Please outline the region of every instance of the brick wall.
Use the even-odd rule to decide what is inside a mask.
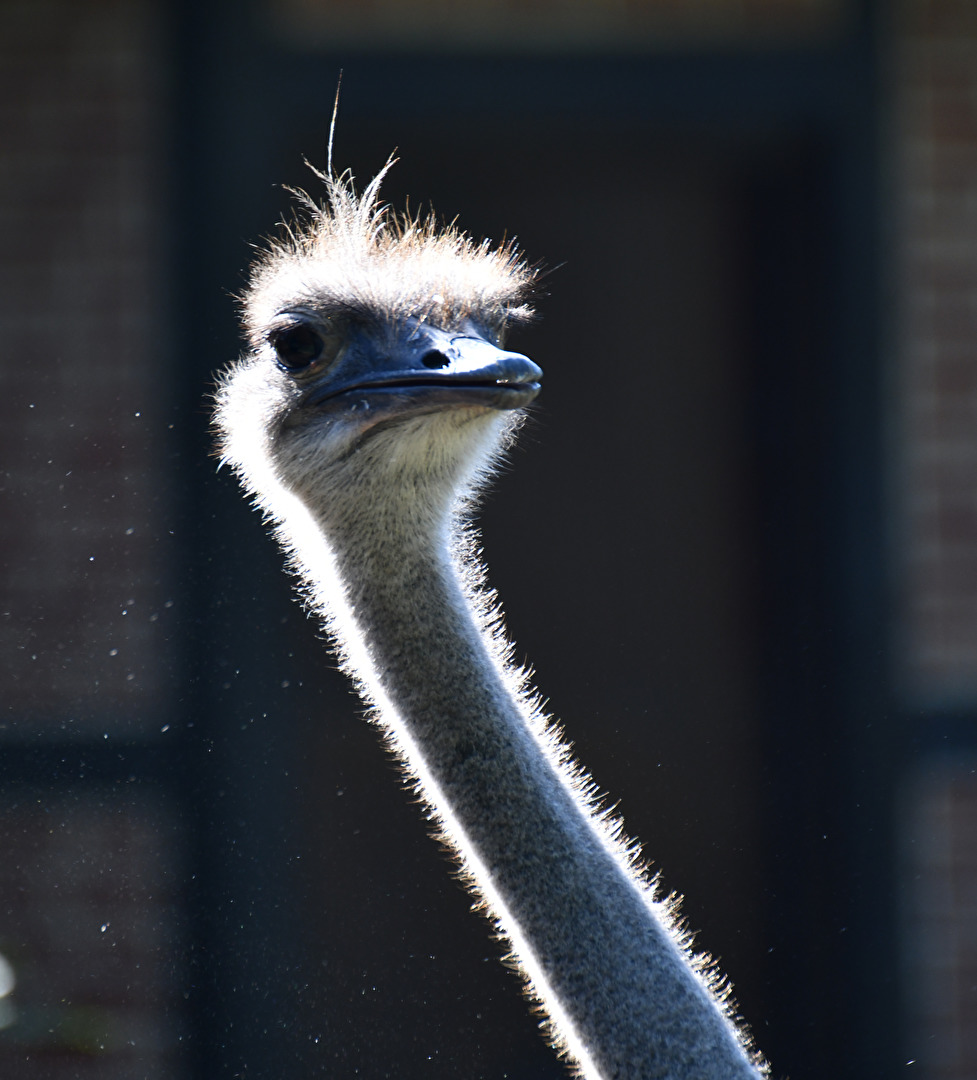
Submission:
[[[0,7],[0,335],[4,350],[0,374],[0,743],[47,744],[84,737],[131,740],[157,731],[167,705],[163,681],[168,594],[156,547],[166,519],[159,463],[162,421],[154,407],[165,371],[159,314],[157,155],[161,128],[159,3],[148,0],[4,0]],[[176,878],[180,865],[171,809],[163,801],[89,787],[55,795],[41,787],[3,792],[0,804],[0,1074],[7,1080],[174,1078],[179,1074],[182,959]]]
[[[162,357],[155,250],[155,144],[160,132],[153,4],[147,0],[7,0],[0,7],[0,317],[5,354],[0,376],[0,643],[0,738],[33,738],[43,728],[58,736],[98,732],[110,713],[136,731],[142,711],[159,689],[157,658],[166,647],[158,626],[167,598],[153,549],[165,516],[158,497],[153,455],[160,422],[154,411]]]
[[[977,1074],[977,841],[977,785],[974,768],[960,762],[945,759],[926,763],[918,769],[906,798],[907,819],[904,823],[905,937],[906,979],[912,1023],[906,1050],[927,1080],[972,1080]]]
[[[159,799],[90,791],[58,799],[30,796],[0,805],[0,954],[13,972],[14,986],[0,1000],[0,1074],[7,1080],[132,1080],[176,1080],[183,1029],[178,1003],[184,978],[179,945],[179,881],[174,818],[168,806]]]
[[[892,100],[895,106],[896,192],[900,317],[895,328],[901,365],[898,475],[902,529],[899,574],[902,647],[896,681],[916,720],[925,724],[929,709],[972,711],[977,703],[977,5],[968,0],[903,0],[898,7],[893,41]],[[904,1046],[920,1076],[942,1080],[973,1080],[977,1075],[977,773],[972,762],[924,758],[914,760],[904,800],[906,994],[910,1020]]]
[[[908,0],[902,6],[895,88],[901,161],[902,324],[899,328],[904,364],[905,450],[908,571],[906,594],[906,659],[915,696],[944,703],[961,696],[973,701],[977,693],[977,6],[964,0]]]

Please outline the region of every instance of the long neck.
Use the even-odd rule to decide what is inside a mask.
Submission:
[[[490,907],[549,1016],[551,1033],[590,1079],[742,1080],[759,1077],[736,1032],[672,928],[666,906],[653,898],[651,888],[628,868],[627,856],[594,815],[573,779],[500,661],[481,617],[472,614],[471,597],[443,536],[375,524],[366,540],[360,522],[348,534],[334,528],[329,540],[346,591],[348,650],[357,676],[379,708],[379,717],[415,775],[477,890]]]

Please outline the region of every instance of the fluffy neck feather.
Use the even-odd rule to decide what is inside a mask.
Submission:
[[[546,1017],[553,1042],[591,1079],[664,1077],[670,1080],[743,1080],[759,1076],[722,1004],[723,990],[690,955],[668,907],[634,868],[633,846],[620,841],[618,826],[595,810],[588,780],[573,764],[523,686],[523,674],[510,668],[492,596],[483,591],[480,569],[458,518],[460,505],[451,493],[465,479],[453,454],[443,455],[444,471],[423,445],[404,455],[402,432],[400,461],[379,438],[356,464],[358,488],[351,492],[334,473],[326,490],[263,490],[260,496],[276,518],[279,537],[289,550],[352,675],[464,870],[467,881],[495,920]],[[482,449],[461,470],[469,479],[483,471],[482,461],[499,433],[485,420],[481,439],[450,415],[425,423],[430,439],[444,448],[454,436]]]
[[[535,275],[507,246],[493,252],[451,229],[439,233],[430,222],[387,219],[375,200],[381,175],[358,197],[347,180],[324,177],[329,202],[302,231],[289,228],[256,269],[244,306],[254,353],[226,375],[217,398],[222,451],[273,523],[313,606],[323,617],[344,662],[466,872],[467,880],[505,936],[532,993],[543,1006],[553,1041],[589,1080],[754,1080],[763,1074],[728,1014],[723,986],[689,951],[668,903],[660,901],[636,861],[636,849],[596,804],[590,784],[542,716],[521,672],[512,668],[493,597],[486,590],[464,522],[469,494],[483,480],[499,445],[516,422],[508,415],[461,409],[405,420],[360,440],[326,424],[284,428],[297,391],[262,351],[269,321],[298,304],[329,315],[329,305],[370,318],[420,318],[448,327],[470,318],[489,328],[526,316],[525,295]]]

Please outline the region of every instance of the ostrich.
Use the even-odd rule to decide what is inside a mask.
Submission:
[[[495,596],[486,586],[470,521],[473,502],[540,389],[541,371],[529,358],[503,348],[507,328],[528,319],[536,272],[510,244],[476,243],[454,226],[393,214],[378,198],[392,158],[362,192],[331,167],[331,139],[322,206],[298,191],[305,213],[259,256],[242,300],[249,351],[219,379],[215,417],[220,453],[273,525],[311,608],[321,617],[343,665],[414,784],[482,909],[492,918],[543,1017],[547,1037],[577,1075],[592,1080],[756,1080],[768,1071],[733,1012],[727,985],[706,958],[694,956],[671,899],[661,897],[619,824],[600,806],[592,782],[570,756],[522,671],[513,665]]]

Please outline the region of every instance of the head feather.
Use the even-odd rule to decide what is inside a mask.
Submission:
[[[304,191],[292,189],[299,207],[292,222],[283,222],[279,234],[257,258],[244,296],[245,322],[253,343],[257,345],[270,322],[283,311],[306,310],[388,320],[410,318],[429,320],[448,330],[469,320],[500,337],[509,323],[530,319],[532,310],[528,302],[538,270],[527,263],[511,240],[494,246],[487,240],[477,242],[453,224],[443,225],[433,216],[398,214],[380,200],[380,186],[396,159],[392,156],[361,193],[357,192],[352,174],[314,171],[326,190],[321,205]]]

